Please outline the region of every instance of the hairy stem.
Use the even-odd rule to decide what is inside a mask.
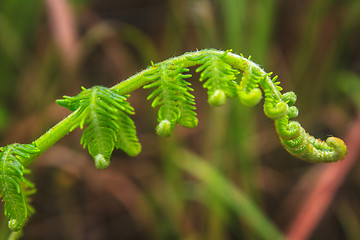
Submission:
[[[35,159],[58,141],[67,134],[72,131],[73,126],[77,124],[79,121],[77,118],[77,112],[80,110],[77,110],[68,115],[68,116],[51,128],[36,140],[32,143],[32,144],[40,150],[37,154],[30,158],[20,158],[22,163],[25,167],[29,165]]]
[[[152,81],[147,78],[142,77],[151,70],[151,66],[119,83],[112,87],[111,89],[118,89],[120,94],[127,94],[141,87]],[[189,52],[179,56],[168,59],[158,64],[164,64],[171,63],[175,65],[182,64],[185,68],[194,66],[199,65],[200,61],[193,61],[188,58],[195,58],[203,54],[210,53],[218,56],[222,56],[227,52],[219,50],[207,49],[194,52]],[[259,65],[242,56],[229,52],[223,59],[235,69],[242,71],[244,71],[246,66],[249,65],[254,68],[261,72],[264,76],[268,74],[259,66]],[[266,77],[266,81],[262,82],[263,87],[267,86],[267,87],[271,88],[275,96],[280,99],[281,98],[281,94],[276,88],[270,77]]]

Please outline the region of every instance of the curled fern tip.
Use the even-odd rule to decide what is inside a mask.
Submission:
[[[164,120],[160,121],[156,129],[157,134],[160,136],[167,137],[171,135],[172,131],[171,122],[168,120]]]
[[[110,160],[105,158],[104,155],[100,154],[97,154],[94,158],[95,165],[97,169],[104,169],[108,167],[110,163]]]
[[[220,106],[224,104],[225,104],[226,100],[226,94],[223,90],[217,89],[211,96],[210,94],[208,101],[210,105],[215,106]]]
[[[257,105],[261,100],[262,98],[262,94],[260,89],[256,88],[252,90],[251,89],[250,93],[246,93],[246,92],[238,90],[238,96],[240,100],[241,103],[246,106],[250,106],[249,107]]]
[[[334,157],[335,161],[340,160],[344,160],[348,152],[348,149],[346,145],[342,139],[335,137],[328,137],[326,141],[326,142],[329,146],[333,147],[335,152]]]

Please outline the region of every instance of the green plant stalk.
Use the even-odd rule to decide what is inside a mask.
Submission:
[[[111,88],[113,90],[118,89],[119,93],[124,95],[129,93],[143,86],[152,81],[143,77],[145,74],[151,70],[151,66],[150,66],[144,70],[117,84]],[[187,58],[195,58],[203,54],[209,53],[214,54],[220,56],[224,55],[224,51],[209,49],[211,50],[202,50],[194,52],[189,52],[179,56],[168,59],[158,64],[165,64],[170,63],[176,65],[183,65],[184,68],[195,66],[200,64],[200,61],[191,61]],[[246,58],[230,52],[223,59],[234,68],[241,71],[244,71],[246,65],[250,65],[251,67],[255,68],[263,74],[266,75],[267,73],[258,65]],[[281,95],[272,81],[268,76],[263,86],[263,88],[267,86],[271,88],[276,97],[280,98]]]
[[[68,115],[68,116],[51,128],[36,140],[32,143],[33,145],[39,149],[39,152],[35,155],[30,158],[25,158],[21,157],[21,161],[22,163],[25,167],[29,165],[37,157],[44,152],[62,138],[72,130],[73,125],[80,121],[76,117],[78,110],[77,110]]]
[[[247,25],[248,24],[246,20],[247,18],[248,2],[245,0],[216,0],[217,4],[219,5],[222,16],[224,20],[224,46],[228,47],[231,46],[238,46],[233,50],[237,51],[240,49],[244,49],[247,44],[247,38],[248,34],[244,34],[246,28],[245,21]]]

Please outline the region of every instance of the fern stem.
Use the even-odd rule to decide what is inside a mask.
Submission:
[[[67,134],[72,131],[73,126],[78,124],[79,120],[77,118],[78,109],[70,114],[68,116],[51,128],[36,140],[32,143],[32,144],[40,150],[37,154],[33,155],[31,158],[27,158],[19,157],[22,163],[25,167],[27,166],[35,159],[58,141]]]
[[[225,57],[225,61],[229,64],[234,68],[238,70],[245,71],[245,67],[243,66],[249,65],[253,68],[260,72],[262,76],[266,76],[264,80],[260,82],[261,87],[264,89],[271,89],[271,90],[276,98],[281,99],[281,94],[278,90],[273,82],[267,73],[257,64],[244,57],[230,52]]]
[[[266,76],[265,81],[260,82],[260,85],[264,88],[271,89],[275,97],[281,100],[281,94],[276,87],[266,72],[257,64],[242,56],[229,52],[218,50],[210,49],[206,49],[193,52],[189,52],[179,56],[168,59],[162,62],[156,64],[162,65],[170,63],[176,65],[182,64],[184,68],[192,67],[200,64],[200,61],[189,60],[189,58],[195,59],[201,55],[209,53],[213,55],[222,56],[226,55],[223,59],[234,68],[241,71],[245,71],[245,66],[249,65],[259,71],[261,75]],[[118,90],[121,95],[128,94],[133,91],[153,81],[153,80],[144,77],[145,74],[149,72],[152,68],[150,65],[149,67],[125,80],[117,84],[110,89],[114,90]]]

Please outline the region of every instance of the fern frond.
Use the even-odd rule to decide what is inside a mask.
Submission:
[[[259,84],[261,80],[263,77],[260,71],[254,67],[249,64],[248,64],[244,71],[243,76],[240,83],[237,87],[237,94],[240,100],[244,105],[249,106],[253,106],[259,103],[262,97],[262,93],[260,89],[259,88]]]
[[[66,96],[56,103],[74,112],[45,133],[31,144],[12,144],[0,149],[0,195],[5,203],[5,213],[9,219],[9,228],[16,232],[11,236],[20,236],[21,230],[33,210],[30,204],[29,197],[34,191],[34,185],[23,176],[27,171],[24,167],[31,163],[35,157],[46,150],[71,131],[78,127],[84,130],[80,141],[94,159],[96,167],[100,169],[106,168],[110,163],[110,157],[115,147],[121,149],[131,156],[137,155],[141,150],[141,146],[137,137],[134,123],[129,116],[134,114],[134,110],[127,101],[128,94],[141,87],[154,89],[147,99],[152,99],[152,108],[158,107],[158,125],[156,129],[158,134],[164,136],[170,136],[176,124],[191,128],[198,124],[194,96],[189,92],[193,91],[187,79],[192,76],[187,74],[189,67],[198,66],[196,72],[201,72],[200,77],[203,87],[207,89],[209,103],[214,106],[222,105],[226,102],[226,98],[238,96],[241,102],[246,105],[252,106],[258,103],[262,97],[261,88],[265,94],[264,111],[267,116],[275,121],[275,127],[281,143],[289,153],[306,161],[315,162],[332,162],[344,159],[347,153],[347,147],[341,139],[330,137],[323,141],[310,136],[298,122],[289,120],[298,116],[298,110],[294,105],[296,98],[295,92],[288,92],[283,94],[276,75],[273,79],[259,65],[240,55],[213,49],[205,49],[169,59],[151,66],[110,88],[96,86],[89,89],[83,88],[77,96],[72,97]],[[236,77],[240,71],[244,72],[241,81],[237,85]]]
[[[293,106],[297,99],[297,97],[295,93],[291,91],[289,92],[284,93],[282,97],[282,101],[283,101],[287,104],[289,108],[288,107],[288,112],[287,116],[290,118],[294,118],[298,116],[299,112],[297,108],[298,107]]]
[[[189,92],[194,90],[188,86],[191,84],[184,79],[191,77],[191,74],[183,74],[189,71],[189,70],[181,65],[165,64],[154,65],[152,70],[143,77],[153,79],[153,82],[144,86],[145,89],[154,88],[156,89],[148,96],[148,100],[153,99],[152,106],[153,108],[160,106],[158,113],[158,121],[159,123],[156,129],[158,134],[162,136],[170,136],[176,124],[180,124],[185,127],[192,128],[197,126],[198,121],[196,117],[194,96]]]
[[[208,101],[210,105],[214,106],[218,106],[223,105],[226,101],[226,97],[232,97],[236,96],[236,87],[237,85],[235,81],[236,76],[240,72],[230,67],[232,66],[223,60],[229,52],[227,50],[224,54],[220,55],[216,55],[208,53],[205,53],[193,58],[189,57],[187,59],[198,62],[200,65],[196,70],[196,72],[201,72],[200,81],[206,82],[202,85],[208,90]]]
[[[27,182],[23,176],[24,168],[19,158],[29,158],[33,155],[39,152],[39,150],[31,144],[19,144],[15,143],[7,146],[0,149],[0,182],[1,196],[5,204],[4,206],[5,214],[9,219],[9,228],[13,231],[17,231],[21,230],[27,219],[29,214],[32,210],[26,198],[24,187],[28,188]]]
[[[272,119],[274,120],[282,117],[288,114],[289,108],[288,104],[281,98],[280,99],[276,97],[274,92],[272,88],[265,87],[264,90],[265,99],[264,104],[264,112],[267,117]],[[282,88],[279,86],[279,82],[275,81],[277,80],[277,76],[275,76],[272,80],[273,83],[278,92],[281,92]]]
[[[25,201],[27,209],[28,218],[32,216],[35,212],[35,210],[33,206],[31,204],[31,197],[35,194],[37,190],[34,183],[28,179],[24,177],[24,182],[22,183],[22,187],[24,191],[25,199]],[[24,168],[23,174],[26,175],[30,174],[32,172],[28,169]]]
[[[110,158],[114,148],[119,148],[126,152],[129,156],[136,156],[141,150],[141,146],[136,135],[136,131],[135,126],[128,114],[134,114],[134,110],[126,100],[126,96],[119,95],[116,90],[111,90],[105,87],[97,86],[89,89],[84,89],[78,96],[72,97],[67,97],[58,103],[70,109],[75,109],[80,108],[78,115],[79,121],[74,127],[78,126],[82,128],[87,124],[81,139],[81,143],[84,147],[87,147],[90,154],[94,159],[96,167],[100,169],[106,168],[110,163]]]

